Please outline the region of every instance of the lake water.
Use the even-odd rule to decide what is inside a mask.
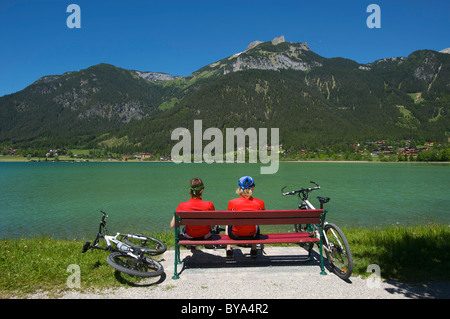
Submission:
[[[260,175],[260,164],[215,163],[211,164],[135,163],[16,163],[0,162],[0,237],[28,237],[36,235],[49,235],[56,238],[92,238],[96,233],[102,210],[108,213],[108,230],[112,233],[119,232],[145,232],[171,229],[168,225],[179,202],[189,200],[188,183],[191,177],[201,177],[205,183],[204,199],[213,202],[218,210],[226,210],[228,201],[234,197],[239,177],[249,175],[254,177],[256,184],[254,196],[265,201],[266,209],[296,209],[298,199],[293,196],[282,197],[280,189],[286,185],[286,191],[310,186],[310,180],[320,183],[321,189],[310,194],[310,201],[318,207],[316,196],[332,197],[326,207],[329,211],[326,219],[341,226],[393,225],[398,223],[408,225],[433,222],[444,224],[450,224],[450,164],[409,163],[341,163],[337,162],[321,163],[314,162],[286,163],[282,162],[277,173],[272,175]]]

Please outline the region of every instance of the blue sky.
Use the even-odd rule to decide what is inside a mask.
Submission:
[[[441,50],[450,47],[450,1],[444,0],[397,0],[318,0],[312,1],[222,0],[177,0],[0,0],[0,96],[21,90],[42,76],[78,70],[100,63],[109,63],[123,68],[185,76],[206,65],[244,50],[253,40],[268,41],[283,34],[289,42],[307,42],[311,50],[324,57],[343,57],[362,63],[368,63],[386,57],[408,56],[411,52],[421,49]],[[365,21],[369,15],[366,11],[368,4],[378,4],[381,10],[381,29],[369,29]],[[81,29],[71,29],[67,27],[66,21],[69,14],[65,11],[70,4],[78,4],[81,9]]]

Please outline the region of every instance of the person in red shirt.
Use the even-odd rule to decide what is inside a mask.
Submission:
[[[244,176],[239,179],[239,188],[235,191],[240,197],[229,201],[228,206],[228,210],[238,211],[242,211],[265,210],[264,201],[253,197],[253,192],[255,185],[253,178],[249,176]],[[258,225],[229,225],[226,228],[226,234],[232,239],[258,239],[260,232]],[[226,254],[229,259],[233,258],[233,252],[230,245],[227,245],[227,249]],[[252,244],[251,251],[251,257],[255,258],[257,253],[256,248],[256,244]]]
[[[202,211],[215,210],[213,202],[207,201],[203,201],[202,198],[204,188],[204,184],[201,178],[194,178],[190,180],[189,192],[191,197],[190,201],[183,202],[178,205],[176,211]],[[182,235],[187,239],[207,239],[212,236],[211,229],[210,225],[202,225],[198,226],[194,225],[187,225],[184,229]],[[175,228],[175,218],[174,216],[170,224],[171,228]]]

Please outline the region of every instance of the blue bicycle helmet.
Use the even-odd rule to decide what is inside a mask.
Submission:
[[[253,178],[249,176],[244,176],[239,179],[239,183],[238,183],[241,189],[243,189],[243,190],[248,188],[249,189],[255,186],[255,184]]]

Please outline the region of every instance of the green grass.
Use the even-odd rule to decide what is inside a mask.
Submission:
[[[79,289],[84,291],[90,289],[125,286],[126,287],[139,282],[140,278],[133,277],[120,273],[115,272],[106,262],[107,252],[96,250],[82,254],[81,249],[84,241],[66,240],[59,240],[46,237],[22,239],[0,239],[0,298],[7,298],[13,296],[24,297],[28,294],[41,290],[57,295],[65,291],[71,290],[67,285],[67,278],[72,274],[67,271],[69,265],[75,264],[80,267],[81,275],[81,285]],[[354,276],[368,276],[367,267],[372,264],[377,264],[381,269],[381,278],[406,282],[437,280],[450,280],[450,228],[446,225],[431,225],[407,227],[395,226],[380,228],[342,228],[350,244],[354,260]],[[167,244],[169,250],[174,247],[174,237],[173,232],[153,233],[149,235],[160,239]]]
[[[394,226],[382,228],[351,228],[343,230],[349,242],[354,260],[354,273],[364,276],[371,275],[365,271],[370,264],[377,264],[380,268],[382,278],[407,282],[433,280],[450,280],[449,270],[450,266],[450,227],[446,225],[439,225],[432,224],[428,225],[410,227]]]
[[[173,98],[168,101],[166,101],[162,103],[158,106],[158,110],[159,109],[163,111],[172,108],[177,104],[178,104],[179,100],[180,99],[174,98]]]
[[[56,295],[69,289],[66,281],[73,272],[68,272],[68,266],[74,264],[80,267],[80,277],[81,281],[80,290],[125,286],[139,282],[140,278],[117,273],[107,264],[106,259],[109,253],[101,250],[91,250],[83,254],[81,251],[84,241],[66,240],[58,240],[47,237],[38,237],[23,239],[0,240],[0,298],[7,298],[11,296],[17,296],[21,297],[40,290],[49,292]],[[172,233],[150,234],[170,245],[174,245]]]
[[[419,104],[424,101],[425,101],[423,97],[422,99],[422,95],[421,92],[417,92],[419,93],[408,93],[409,96],[413,99],[415,104]]]

